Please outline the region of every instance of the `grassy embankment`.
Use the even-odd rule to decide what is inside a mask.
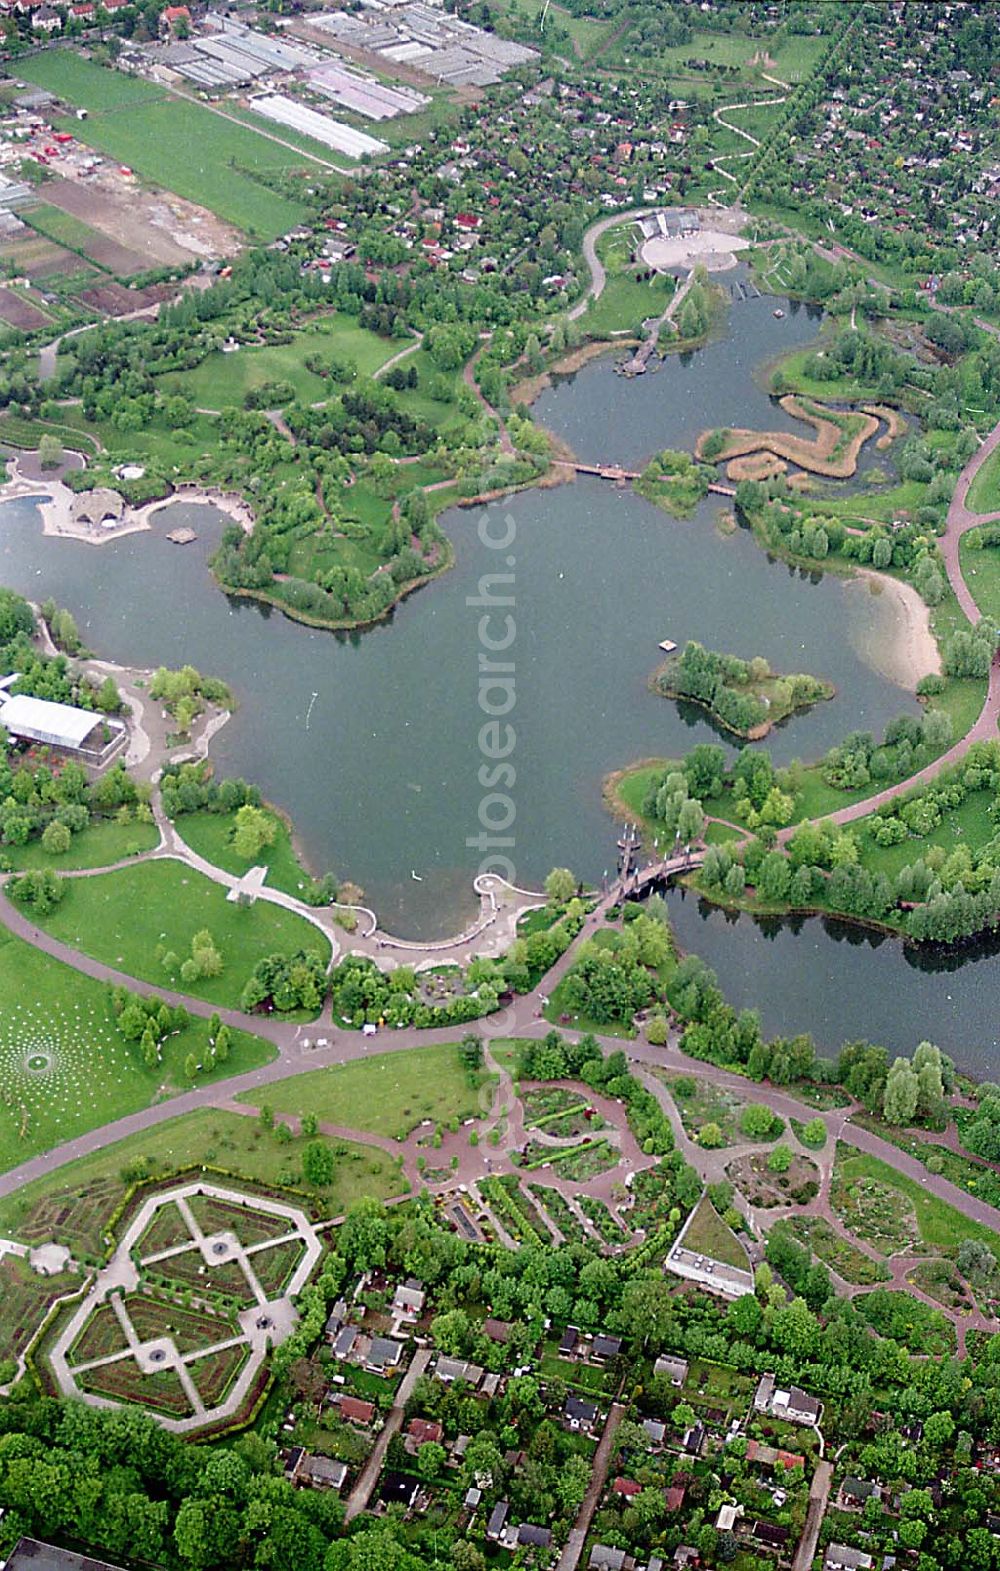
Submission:
[[[53,855],[45,850],[38,838],[23,846],[5,846],[0,854],[13,870],[48,868],[57,872],[105,867],[155,848],[160,837],[156,825],[137,822],[122,824],[112,820],[95,819],[82,831],[73,835],[70,848],[65,854]]]
[[[488,1075],[473,1083],[459,1058],[456,1044],[412,1048],[404,1052],[374,1053],[371,1057],[328,1070],[308,1072],[267,1088],[266,1099],[274,1111],[299,1116],[310,1111],[322,1121],[402,1140],[422,1121],[442,1122],[479,1116],[487,1105],[482,1086],[490,1083]],[[259,1092],[245,1093],[238,1099],[255,1105],[262,1099]]]
[[[0,1233],[17,1238],[41,1210],[47,1217],[44,1239],[79,1246],[94,1254],[104,1247],[104,1226],[128,1187],[122,1173],[145,1159],[151,1178],[205,1163],[262,1185],[302,1186],[301,1157],[297,1143],[281,1144],[253,1118],[209,1108],[177,1118],[60,1168],[0,1200]],[[406,1187],[398,1161],[388,1154],[360,1143],[336,1142],[337,1163],[332,1185],[317,1193],[317,1202],[328,1217],[342,1214],[355,1200],[368,1195],[381,1199],[403,1193]]]
[[[138,1045],[127,1043],[118,1031],[105,987],[6,932],[0,933],[0,1170],[4,1171],[37,1154],[190,1087],[183,1065],[191,1053],[199,1063],[208,1063],[208,1022],[197,1018],[162,1044],[162,1062],[150,1070]],[[265,1064],[277,1056],[271,1044],[248,1034],[234,1033],[229,1058],[213,1073],[199,1074],[198,1083],[226,1078]]]
[[[223,961],[222,975],[184,984],[184,990],[217,1006],[237,1007],[243,986],[259,960],[276,952],[313,951],[327,964],[331,955],[329,940],[307,919],[261,899],[248,909],[228,901],[226,889],[180,862],[164,859],[68,883],[63,901],[38,923],[55,938],[128,975],[157,986],[172,985],[156,954],[171,950],[182,960],[190,953],[193,936],[207,928]]]

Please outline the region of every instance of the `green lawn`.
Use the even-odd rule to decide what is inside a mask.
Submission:
[[[122,432],[110,421],[88,421],[79,406],[63,406],[61,412],[63,419],[57,431],[66,446],[90,445],[96,437],[113,462],[125,460],[154,463],[163,468],[168,475],[178,473],[188,479],[200,458],[210,462],[217,459],[218,447],[217,421],[211,416],[196,416],[190,426],[176,429],[154,422],[137,432]],[[6,422],[0,422],[1,431]]]
[[[33,1212],[50,1201],[51,1223],[44,1238],[73,1243],[80,1239],[93,1253],[101,1247],[104,1224],[123,1195],[122,1169],[145,1157],[153,1177],[203,1162],[264,1185],[301,1186],[301,1142],[280,1143],[253,1118],[209,1108],[177,1118],[68,1165],[0,1200],[0,1233],[16,1237],[29,1224]],[[363,1195],[385,1198],[400,1194],[407,1188],[396,1159],[369,1146],[336,1141],[337,1164],[333,1184],[318,1194],[318,1202],[325,1215],[339,1215]]]
[[[860,837],[862,862],[873,872],[884,872],[892,879],[902,867],[925,855],[931,845],[940,845],[950,852],[961,844],[979,848],[995,837],[996,823],[989,810],[992,800],[986,792],[976,792],[958,807],[948,811],[937,828],[927,837],[912,837],[895,846],[879,847],[872,840],[870,830],[874,819],[861,819],[853,827]]]
[[[1000,449],[996,449],[985,462],[976,475],[969,489],[967,504],[971,511],[986,513],[1000,510]]]
[[[174,824],[185,843],[206,860],[230,873],[241,876],[252,866],[265,866],[269,869],[266,884],[299,898],[310,875],[302,867],[295,855],[289,830],[284,821],[275,815],[277,835],[273,845],[264,847],[258,855],[248,859],[238,856],[231,843],[235,815],[199,812],[180,815]]]
[[[362,376],[368,376],[405,345],[359,328],[352,317],[327,317],[322,325],[296,335],[290,344],[241,349],[231,354],[214,353],[192,370],[163,378],[167,387],[188,397],[197,407],[219,410],[227,406],[241,406],[247,392],[269,381],[288,381],[298,397],[307,402],[320,402],[338,391],[334,384],[308,370],[303,362],[312,355],[353,361]]]
[[[163,99],[166,93],[162,87],[122,72],[96,65],[73,50],[65,48],[50,48],[17,62],[17,75],[26,81],[54,93],[65,102],[93,113],[108,110],[129,109]]]
[[[612,333],[639,333],[643,319],[661,314],[669,298],[662,280],[651,283],[638,283],[629,275],[609,276],[604,289],[597,301],[589,305],[581,320],[581,326],[588,337],[595,339],[606,337]]]
[[[704,1195],[692,1215],[683,1239],[683,1247],[716,1261],[746,1271],[751,1269],[746,1252],[734,1233],[718,1214],[708,1197]]]
[[[869,1178],[902,1194],[911,1202],[916,1215],[921,1241],[944,1254],[953,1255],[961,1242],[968,1237],[982,1241],[1000,1261],[1000,1237],[990,1229],[968,1218],[949,1204],[928,1193],[922,1184],[909,1178],[875,1157],[860,1153],[847,1154],[851,1147],[838,1147],[837,1168],[846,1184],[860,1178]]]
[[[266,1101],[275,1111],[298,1115],[312,1111],[321,1120],[365,1132],[404,1139],[415,1126],[425,1120],[437,1122],[480,1116],[489,1109],[491,1097],[471,1081],[458,1056],[457,1045],[447,1044],[386,1053],[373,1052],[373,1057],[331,1069],[312,1071],[267,1088]],[[256,1106],[263,1098],[260,1092],[245,1093],[240,1099]]]
[[[569,35],[577,58],[588,59],[613,31],[613,23],[586,16],[575,16],[561,6],[553,4],[549,13],[552,22]],[[517,0],[513,6],[505,0],[499,14],[513,10],[517,11],[521,19],[537,20],[545,8],[545,0]],[[542,43],[544,39],[540,33],[538,43]]]
[[[126,1043],[117,1030],[105,987],[0,929],[0,1170],[4,1171],[33,1156],[190,1086],[182,1068],[189,1053],[206,1062],[208,1023],[199,1019],[164,1044],[162,1065],[148,1070],[137,1046]],[[270,1061],[276,1054],[270,1043],[235,1032],[229,1059],[211,1079],[225,1079]]]
[[[222,975],[188,984],[175,980],[179,988],[216,1005],[236,1006],[245,983],[258,960],[270,954],[304,949],[319,953],[327,964],[331,948],[325,936],[303,917],[262,900],[247,909],[226,900],[226,889],[178,861],[164,860],[69,882],[63,902],[40,924],[56,938],[129,975],[159,986],[174,985],[156,957],[157,946],[186,958],[195,932],[208,928],[224,962]]]
[[[65,855],[54,856],[44,850],[40,840],[33,840],[24,846],[5,846],[1,856],[16,870],[31,868],[51,868],[57,872],[106,866],[157,847],[159,835],[155,825],[136,822],[120,824],[112,820],[94,819],[85,830],[73,836],[70,849]]]
[[[307,210],[304,202],[272,190],[254,178],[254,174],[315,173],[317,166],[293,151],[194,102],[147,91],[144,84],[135,84],[143,89],[140,97],[108,106],[97,103],[84,123],[68,117],[56,126],[73,134],[86,144],[134,169],[144,179],[204,206],[257,240],[269,241],[301,222]],[[108,90],[103,78],[110,78],[117,93],[128,80],[96,66],[97,80],[85,73],[78,79],[75,67],[60,67],[66,78],[57,90],[70,104],[85,107]],[[25,63],[24,77],[46,87],[48,52]]]
[[[1000,550],[994,547],[977,549],[969,544],[969,538],[967,534],[961,541],[959,549],[961,568],[969,588],[981,612],[992,618],[1000,618]],[[1000,500],[996,505],[1000,509]]]

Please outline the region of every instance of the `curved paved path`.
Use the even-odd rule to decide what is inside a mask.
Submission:
[[[590,273],[590,282],[582,297],[568,312],[568,320],[577,320],[584,315],[591,299],[599,300],[606,283],[606,270],[597,255],[596,244],[602,235],[612,228],[648,215],[655,209],[648,205],[615,213],[608,217],[599,220],[589,227],[583,236],[582,245],[583,256]]]

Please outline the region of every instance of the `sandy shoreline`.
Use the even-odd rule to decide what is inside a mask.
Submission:
[[[151,529],[153,515],[177,503],[190,503],[213,506],[238,523],[248,535],[254,528],[254,513],[241,496],[191,484],[181,484],[168,496],[156,499],[139,507],[126,506],[122,520],[110,527],[95,529],[74,519],[73,504],[78,495],[57,479],[36,479],[20,475],[17,457],[7,461],[7,479],[0,487],[0,504],[21,499],[31,499],[35,501],[42,519],[43,533],[55,537],[68,538],[99,546],[127,535]]]
[[[941,671],[940,651],[931,629],[930,610],[913,586],[871,569],[858,568],[852,578],[845,583],[846,592],[885,595],[893,602],[896,625],[891,647],[869,647],[866,651],[876,668],[891,680],[913,691],[922,676]]]

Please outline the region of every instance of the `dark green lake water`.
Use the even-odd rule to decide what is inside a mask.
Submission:
[[[179,505],[152,530],[98,548],[42,536],[33,503],[10,503],[1,512],[0,581],[40,600],[49,594],[72,610],[88,643],[106,657],[143,665],[191,663],[230,682],[241,705],[212,746],[221,769],[257,780],[267,796],[291,814],[317,871],[329,867],[360,882],[388,930],[428,939],[452,933],[476,908],[470,885],[483,853],[472,844],[481,831],[480,655],[478,581],[483,573],[510,572],[515,634],[509,650],[485,658],[514,663],[511,856],[520,884],[535,885],[555,863],[595,880],[614,865],[615,828],[601,806],[602,776],[636,757],[674,755],[715,735],[707,722],[648,692],[663,637],[768,657],[777,669],[810,671],[835,683],[838,696],[772,735],[775,758],[814,757],[855,726],[878,730],[915,700],[874,668],[896,625],[893,604],[832,577],[811,579],[769,560],[743,531],[726,539],[714,527],[719,498],[705,502],[692,520],[676,522],[631,493],[593,479],[573,485],[519,495],[488,509],[488,528],[510,546],[490,549],[479,536],[483,512],[455,511],[443,520],[457,547],[457,568],[406,602],[386,625],[346,638],[307,629],[245,601],[231,602],[215,587],[205,565],[222,523],[214,510]],[[895,943],[868,954],[831,941],[818,923],[777,943],[754,941],[751,927],[699,922],[692,901],[678,907],[683,943],[704,952],[738,1000],[761,1004],[772,1028],[812,1029],[830,1046],[848,1034],[846,1000],[855,984],[879,993],[883,1040],[900,1047],[929,1034],[964,1058],[987,1034],[979,965],[949,979],[949,990],[964,999],[943,1011],[941,980],[912,970]],[[704,425],[781,419],[750,375],[759,361],[816,333],[804,311],[775,322],[771,300],[734,306],[733,341],[722,341],[630,385],[600,362],[546,395],[538,414],[586,456],[629,462],[686,440]],[[182,549],[165,542],[165,530],[185,520],[200,538]]]

